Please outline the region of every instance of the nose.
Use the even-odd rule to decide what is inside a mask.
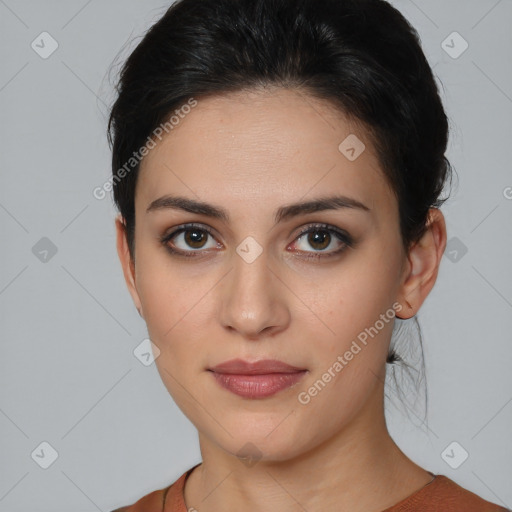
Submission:
[[[288,289],[274,270],[270,268],[268,259],[264,250],[254,261],[246,260],[237,253],[233,257],[233,268],[226,276],[220,288],[220,320],[224,328],[237,333],[243,338],[253,340],[261,339],[262,336],[272,336],[288,327],[290,320],[290,312],[287,303]]]

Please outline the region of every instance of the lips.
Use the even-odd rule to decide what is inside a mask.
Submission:
[[[227,361],[209,369],[218,384],[223,388],[241,397],[251,399],[260,399],[269,397],[285,389],[290,388],[297,384],[303,377],[307,373],[306,369],[293,366],[278,360],[262,360],[251,363],[240,359]]]
[[[210,370],[217,373],[243,375],[261,375],[277,373],[295,373],[307,370],[306,369],[293,366],[278,360],[271,360],[269,359],[252,362],[245,361],[241,359],[234,359],[222,363],[211,368]]]

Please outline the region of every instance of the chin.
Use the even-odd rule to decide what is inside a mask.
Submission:
[[[237,457],[249,467],[259,461],[278,462],[286,461],[301,455],[305,448],[302,439],[298,439],[290,432],[285,429],[278,433],[279,427],[269,435],[269,429],[265,429],[257,430],[254,426],[250,429],[245,429],[239,435],[228,427],[228,430],[233,434],[233,438],[218,443],[224,450]]]

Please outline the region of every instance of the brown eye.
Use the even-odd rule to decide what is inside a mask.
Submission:
[[[309,254],[305,257],[311,257],[316,258],[333,256],[343,252],[347,247],[352,247],[354,243],[352,237],[346,233],[332,226],[324,224],[310,226],[299,234],[294,244],[296,252]],[[332,250],[325,250],[331,246]],[[308,250],[308,247],[314,250]],[[302,238],[305,241],[301,242]]]
[[[160,242],[172,253],[187,256],[197,256],[194,253],[206,252],[207,249],[218,247],[218,243],[214,239],[213,233],[205,227],[190,224],[181,226],[169,234],[162,237]],[[208,239],[212,239],[208,247]]]
[[[204,232],[203,230],[199,230],[195,228],[191,229],[187,229],[183,231],[184,235],[184,240],[187,245],[191,247],[196,249],[203,248],[204,244],[206,240],[209,235]]]
[[[331,235],[327,231],[319,230],[317,231],[312,231],[308,233],[307,242],[314,248],[318,250],[323,250],[328,247],[331,240]]]

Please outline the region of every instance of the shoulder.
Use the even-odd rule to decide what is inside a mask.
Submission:
[[[141,498],[133,504],[116,509],[110,512],[164,512],[164,506],[166,511],[181,512],[187,512],[184,501],[183,494],[184,484],[188,476],[200,463],[198,463],[180,476],[177,480],[167,487],[153,491]]]
[[[163,508],[166,489],[160,489],[151,492],[144,496],[134,503],[130,505],[115,509],[110,512],[162,512]]]
[[[485,500],[474,493],[464,488],[449,478],[443,475],[437,475],[433,481],[409,497],[384,512],[407,512],[415,510],[422,510],[422,512],[509,512],[507,509],[496,504]]]
[[[437,479],[439,479],[437,490],[442,499],[441,504],[445,507],[451,504],[455,506],[454,510],[463,510],[466,512],[506,512],[507,509],[496,504],[485,500],[474,493],[466,489],[447,477],[442,475],[438,475]]]

